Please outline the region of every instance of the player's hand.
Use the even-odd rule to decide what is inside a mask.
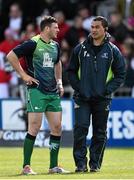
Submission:
[[[62,80],[61,79],[57,79],[57,86],[58,92],[60,96],[61,97],[62,97],[64,93],[64,89],[62,84]]]
[[[25,85],[32,85],[34,83],[38,85],[39,85],[39,81],[36,79],[26,74],[22,76],[23,81],[27,84]]]
[[[58,87],[58,89],[60,97],[62,97],[64,93],[64,90],[63,85],[62,87]]]

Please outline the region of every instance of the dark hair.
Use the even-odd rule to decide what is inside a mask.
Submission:
[[[51,26],[52,23],[57,23],[57,21],[54,17],[50,16],[44,16],[40,23],[40,30],[43,31],[43,29],[47,26]]]
[[[93,21],[101,21],[102,25],[104,28],[104,29],[108,29],[108,22],[106,18],[102,16],[98,16],[94,18]]]

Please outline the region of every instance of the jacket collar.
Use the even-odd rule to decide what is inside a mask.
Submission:
[[[110,41],[111,35],[107,32],[105,35],[105,36],[101,44],[101,45]],[[93,44],[93,39],[91,35],[92,34],[89,34],[87,40],[88,43]]]

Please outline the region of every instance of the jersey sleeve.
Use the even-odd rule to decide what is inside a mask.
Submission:
[[[13,49],[13,51],[16,55],[18,58],[23,57],[29,56],[32,55],[36,47],[37,42],[36,44],[36,42],[32,40],[27,40],[29,41],[26,41],[23,43],[17,46]]]

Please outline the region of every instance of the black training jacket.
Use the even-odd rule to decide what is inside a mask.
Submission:
[[[105,37],[104,42],[100,51],[96,56],[93,50],[92,49],[92,38],[89,36],[84,42],[77,45],[74,49],[71,56],[70,63],[68,69],[69,78],[71,86],[72,86],[75,91],[75,95],[76,94],[84,100],[88,100],[92,97],[96,98],[100,97],[104,98],[111,97],[111,93],[113,93],[124,81],[126,72],[125,67],[125,62],[123,57],[121,53],[117,47],[112,43],[111,43],[107,37]]]

